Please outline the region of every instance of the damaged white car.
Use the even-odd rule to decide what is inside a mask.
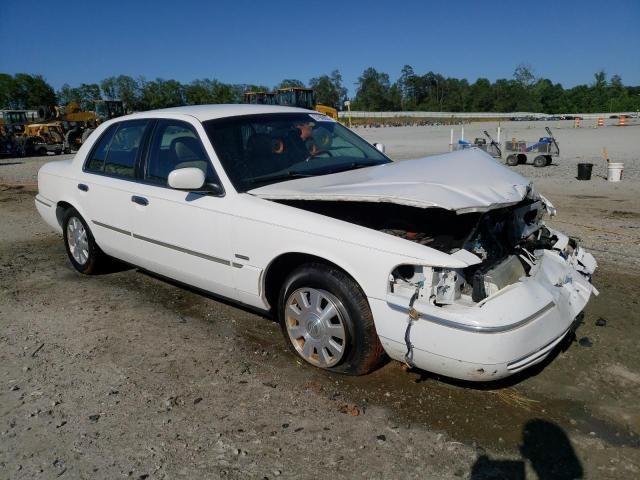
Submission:
[[[542,361],[570,331],[595,288],[589,283],[597,262],[572,239],[544,225],[543,216],[554,208],[522,177],[475,149],[396,163],[344,126],[318,113],[292,108],[249,105],[223,105],[174,108],[130,115],[102,124],[72,160],[47,163],[39,172],[36,207],[46,222],[62,234],[70,262],[80,273],[95,273],[112,257],[203,290],[276,314],[290,348],[308,363],[332,371],[360,375],[376,368],[386,356],[441,375],[476,381],[500,379]]]

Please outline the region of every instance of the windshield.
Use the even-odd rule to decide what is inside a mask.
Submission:
[[[387,163],[391,161],[378,150],[346,128],[328,117],[315,113],[284,113],[252,115],[212,120],[204,122],[206,132],[227,174],[237,191],[242,192],[266,185],[296,178],[320,175]]]

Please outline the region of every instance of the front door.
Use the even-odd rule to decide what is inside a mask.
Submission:
[[[178,120],[163,119],[158,121],[151,137],[147,157],[141,172],[141,182],[137,184],[132,214],[132,227],[134,246],[139,265],[149,270],[197,287],[231,298],[236,298],[233,279],[233,269],[242,267],[233,261],[229,208],[230,199],[221,193],[195,193],[171,189],[167,183],[168,174],[176,168],[195,167],[204,170],[207,183],[220,184],[195,129],[191,124]]]

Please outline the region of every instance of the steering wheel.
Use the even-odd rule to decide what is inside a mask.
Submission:
[[[327,150],[315,150],[317,151],[313,154],[310,154],[305,160],[306,163],[312,159],[324,154],[328,155],[329,157],[333,157],[333,155],[331,151]]]

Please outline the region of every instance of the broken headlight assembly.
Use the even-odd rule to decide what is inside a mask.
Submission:
[[[455,303],[463,299],[463,292],[469,289],[461,270],[415,265],[400,265],[393,270],[389,276],[389,293],[401,297],[411,298],[415,294],[417,299],[437,305],[447,305]]]

